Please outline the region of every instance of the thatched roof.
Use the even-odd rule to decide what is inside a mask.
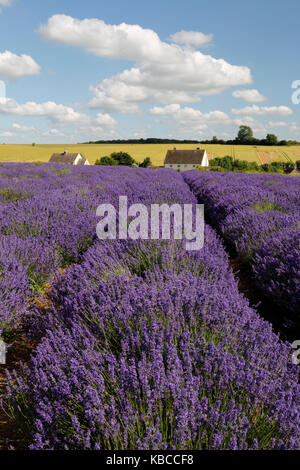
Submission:
[[[205,150],[196,149],[194,150],[179,150],[173,149],[175,150],[168,150],[167,154],[166,155],[164,163],[167,164],[196,164],[201,165],[205,152]]]
[[[80,153],[73,153],[65,152],[63,153],[54,153],[51,157],[49,161],[51,163],[70,164],[74,164],[75,161],[79,154]],[[85,160],[85,158],[80,154],[82,158],[78,164],[84,164]]]

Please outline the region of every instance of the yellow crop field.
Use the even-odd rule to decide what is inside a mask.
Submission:
[[[123,151],[129,153],[136,161],[141,162],[146,157],[150,157],[153,165],[162,166],[167,150],[175,146],[179,149],[194,149],[198,146],[195,144],[102,144],[93,144],[71,145],[67,144],[55,145],[16,145],[2,144],[0,147],[0,162],[47,162],[52,154],[65,151],[82,153],[92,165],[98,158],[119,151]],[[268,161],[275,161],[300,160],[300,146],[282,147],[237,146],[231,145],[217,145],[211,144],[203,145],[199,144],[200,148],[205,148],[210,158],[217,157],[222,157],[229,155],[237,159],[252,161],[259,163],[264,163]]]

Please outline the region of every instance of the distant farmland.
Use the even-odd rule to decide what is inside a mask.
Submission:
[[[29,162],[48,161],[52,153],[61,152],[66,149],[72,152],[80,152],[93,164],[97,158],[107,155],[113,152],[122,151],[128,152],[136,161],[140,162],[146,157],[150,157],[153,165],[163,165],[164,158],[168,149],[173,147],[169,144],[94,144],[72,145],[65,144],[57,145],[14,145],[2,144],[0,147],[0,162]],[[300,160],[300,146],[282,147],[248,146],[218,145],[209,144],[205,145],[198,144],[199,146],[206,149],[210,158],[217,157],[222,157],[229,155],[237,159],[257,162],[258,164],[267,163],[274,161],[293,161]],[[187,149],[196,148],[197,144],[173,144],[179,149]]]

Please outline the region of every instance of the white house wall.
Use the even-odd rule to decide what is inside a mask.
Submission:
[[[167,168],[171,168],[176,170],[185,171],[195,169],[199,166],[206,167],[210,166],[209,165],[209,162],[206,150],[203,155],[201,163],[200,162],[197,164],[165,164],[164,167]]]
[[[75,160],[74,161],[73,165],[78,165],[79,161],[83,158],[81,155],[82,154],[78,154]]]
[[[171,168],[176,170],[185,171],[195,169],[201,164],[164,164],[165,168]]]
[[[201,165],[203,167],[207,167],[209,166],[209,162],[206,150],[205,153],[204,153]]]

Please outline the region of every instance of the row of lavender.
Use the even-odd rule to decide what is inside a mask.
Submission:
[[[42,292],[55,274],[69,264],[80,261],[84,253],[95,239],[96,211],[97,204],[110,200],[117,201],[119,191],[127,192],[128,188],[126,180],[122,185],[122,171],[115,176],[113,171],[102,170],[100,174],[90,168],[63,167],[59,165],[2,164],[0,170],[0,335],[18,327],[28,312],[28,306],[36,295]]]
[[[298,449],[300,434],[299,420],[300,389],[297,378],[297,368],[291,363],[291,348],[273,333],[270,325],[259,317],[238,290],[237,283],[228,265],[228,258],[219,239],[211,228],[205,227],[205,246],[198,252],[186,252],[182,241],[94,241],[78,263],[70,267],[56,279],[48,293],[50,305],[47,309],[34,308],[27,319],[32,333],[39,334],[42,339],[30,363],[10,378],[7,405],[23,430],[30,437],[32,449],[265,449],[273,448]],[[113,203],[116,194],[114,185],[119,184],[118,195],[127,194],[130,203],[196,203],[195,199],[180,175],[171,170],[160,171],[111,169],[104,170],[94,169],[99,181],[106,181],[106,198]]]
[[[185,173],[184,178],[200,202],[205,203],[205,210],[210,219],[211,224],[218,229],[228,243],[235,248],[238,254],[251,265],[257,288],[268,298],[282,308],[282,317],[292,317],[300,325],[300,183],[299,178],[275,175],[253,175],[232,173],[220,174],[205,174],[193,171]]]

